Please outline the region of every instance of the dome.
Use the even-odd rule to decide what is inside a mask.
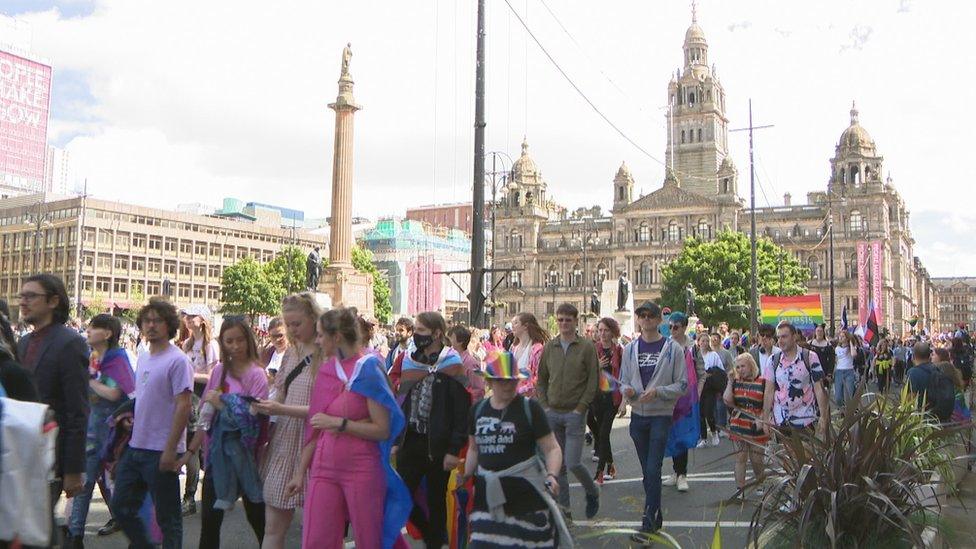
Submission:
[[[735,164],[730,156],[726,156],[723,160],[718,171],[719,173],[724,172],[732,172],[736,171]]]
[[[693,21],[690,27],[686,30],[685,41],[686,43],[694,41],[699,42],[705,42],[705,36],[703,30],[697,23],[698,22]]]
[[[631,173],[629,169],[623,161],[621,165],[618,170],[614,179],[615,181],[632,179]]]
[[[528,154],[528,144],[526,139],[524,139],[522,145],[522,152],[520,157],[514,162],[512,169],[515,178],[525,175],[535,175],[537,172],[537,167],[534,161]]]
[[[853,104],[850,112],[851,118],[851,122],[849,127],[845,129],[840,138],[839,143],[839,147],[849,148],[874,147],[874,142],[869,133],[859,124],[858,117],[859,112]]]

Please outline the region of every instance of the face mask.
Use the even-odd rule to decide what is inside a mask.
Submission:
[[[432,334],[426,335],[414,334],[413,338],[415,346],[419,350],[423,350],[430,346],[434,342],[434,338]]]

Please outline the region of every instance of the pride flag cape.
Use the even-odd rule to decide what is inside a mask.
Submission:
[[[685,359],[688,382],[688,390],[676,403],[672,417],[673,421],[669,433],[665,456],[670,457],[681,454],[696,447],[700,436],[700,422],[699,399],[697,389],[697,376],[694,361],[689,350],[685,350]]]
[[[416,383],[431,373],[440,372],[452,377],[464,375],[462,359],[458,353],[453,348],[445,346],[442,350],[434,364],[430,365],[419,362],[414,359],[412,354],[403,354],[399,393],[401,400]]]
[[[808,294],[799,296],[768,296],[764,295],[760,297],[762,322],[775,326],[782,321],[789,321],[798,329],[804,331],[813,331],[817,324],[823,324],[823,313],[820,294]]]
[[[390,415],[390,430],[389,437],[379,443],[381,461],[386,480],[386,494],[384,507],[383,532],[383,549],[390,549],[399,541],[402,546],[401,530],[406,523],[413,505],[410,494],[404,482],[394,469],[391,462],[391,450],[397,438],[405,427],[406,421],[403,413],[395,398],[379,358],[372,354],[367,354],[357,361],[352,378],[348,382],[350,391],[372,400],[386,408]],[[318,402],[327,403],[338,396],[341,385],[333,383],[329,386],[318,386],[321,379],[317,379],[312,398],[315,402],[310,402],[310,409],[319,409]],[[320,366],[319,378],[326,376],[337,377],[335,368],[338,364],[334,358]],[[311,430],[307,428],[307,441]],[[325,387],[332,389],[326,392]]]
[[[619,380],[601,367],[601,375],[599,381],[599,390],[605,393],[617,390],[621,384]]]

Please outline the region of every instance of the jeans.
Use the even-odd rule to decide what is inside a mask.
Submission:
[[[644,416],[632,414],[630,425],[630,434],[637,452],[643,474],[643,485],[645,493],[643,524],[643,530],[656,531],[663,526],[663,514],[661,510],[661,484],[662,466],[672,420],[671,416]]]
[[[834,373],[834,394],[835,402],[838,407],[842,407],[854,394],[857,381],[857,374],[855,369],[836,369]]]
[[[599,494],[597,486],[585,467],[581,462],[582,449],[584,444],[584,431],[585,415],[574,411],[562,413],[550,410],[546,412],[548,421],[563,454],[563,463],[558,478],[559,490],[558,503],[568,511],[570,504],[569,485],[567,471],[571,471],[582,485],[587,495],[594,496]]]
[[[155,509],[157,522],[163,534],[163,549],[180,549],[182,545],[182,526],[181,505],[178,473],[174,471],[160,472],[159,463],[162,452],[128,447],[116,469],[116,479],[111,507],[114,517],[130,541],[130,547],[137,549],[151,548],[155,546],[149,538],[144,522],[140,519],[139,513],[148,491],[151,496]]]
[[[86,450],[86,480],[83,490],[72,499],[71,512],[68,527],[71,536],[84,536],[86,522],[95,485],[98,484],[106,501],[111,501],[111,493],[106,484],[98,448]]]

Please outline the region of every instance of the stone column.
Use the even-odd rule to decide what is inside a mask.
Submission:
[[[343,71],[338,82],[340,91],[335,102],[328,106],[336,112],[330,234],[330,249],[329,258],[331,267],[351,267],[352,229],[352,198],[354,113],[362,108],[353,101],[353,80],[348,71],[348,60],[343,65]],[[346,49],[350,58],[352,52]]]

